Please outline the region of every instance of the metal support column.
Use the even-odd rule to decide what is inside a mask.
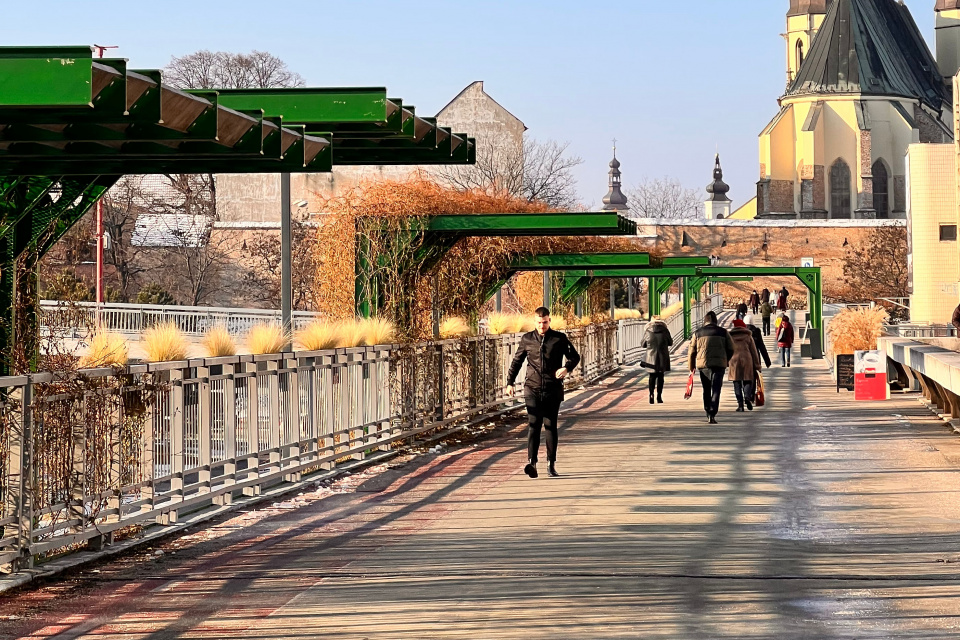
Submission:
[[[288,172],[280,175],[281,185],[281,319],[284,330],[289,336],[293,328],[292,317],[292,247],[291,194],[291,176]],[[290,350],[290,345],[287,345],[286,350]]]
[[[548,309],[550,309],[552,302],[552,294],[551,273],[548,271],[543,271],[543,306]]]
[[[609,301],[610,309],[610,315],[611,319],[615,319],[615,312],[616,308],[615,303],[615,280],[611,278],[610,283]]]

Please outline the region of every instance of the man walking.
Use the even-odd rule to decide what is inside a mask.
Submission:
[[[761,303],[759,294],[755,288],[749,298],[749,302],[748,303],[751,309],[752,314],[755,315],[758,313],[759,307]]]
[[[719,404],[724,375],[730,359],[734,353],[734,344],[728,332],[724,328],[717,326],[717,315],[711,311],[705,315],[703,327],[696,332],[690,342],[688,357],[688,368],[692,373],[698,369],[703,390],[703,401],[709,424],[717,424],[716,418],[719,408]]]
[[[769,301],[769,299],[761,304],[760,310],[762,318],[762,330],[764,336],[769,336],[771,333],[771,318],[773,314],[773,309]]]
[[[540,307],[535,312],[536,330],[523,335],[508,372],[507,393],[512,398],[515,393],[514,385],[523,362],[527,360],[527,369],[523,392],[528,416],[528,462],[523,471],[531,478],[538,477],[537,466],[542,428],[546,429],[546,445],[550,475],[554,477],[559,475],[555,467],[558,439],[557,424],[559,409],[564,397],[563,379],[580,363],[580,356],[565,334],[550,329],[550,312],[546,307]]]

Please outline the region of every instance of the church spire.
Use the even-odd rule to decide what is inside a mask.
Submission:
[[[731,188],[723,181],[723,173],[720,161],[719,154],[717,154],[715,160],[715,165],[713,173],[713,181],[705,188],[709,196],[705,203],[705,214],[707,219],[723,219],[729,217],[731,209],[731,201],[727,194]]]
[[[614,140],[613,154],[613,158],[609,165],[610,169],[609,174],[609,191],[602,201],[604,205],[602,209],[606,211],[624,211],[629,210],[627,197],[621,192],[621,175],[620,168],[621,164],[616,157],[616,140]]]

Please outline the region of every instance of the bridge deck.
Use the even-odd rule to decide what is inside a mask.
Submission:
[[[775,366],[768,372],[769,408],[736,414],[731,385],[726,384],[719,426],[707,426],[697,400],[682,400],[683,372],[669,375],[665,405],[649,406],[641,373],[629,372],[568,402],[563,414],[559,469],[564,477],[530,480],[520,472],[526,455],[519,427],[476,446],[422,458],[361,485],[362,491],[307,500],[300,509],[272,509],[266,518],[244,513],[187,543],[172,541],[161,559],[126,558],[83,573],[74,579],[0,601],[0,638],[368,638],[954,638],[960,623],[960,544],[960,440],[908,395],[880,404],[855,404],[849,394],[837,394],[821,362],[797,362],[790,370]]]

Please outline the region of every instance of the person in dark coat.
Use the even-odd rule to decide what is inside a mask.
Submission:
[[[733,342],[727,330],[717,325],[717,315],[711,310],[704,317],[704,326],[699,329],[691,339],[688,354],[688,368],[691,372],[699,371],[703,394],[703,402],[709,424],[717,424],[716,417],[718,411],[725,371],[734,352]]]
[[[654,319],[647,328],[640,347],[647,350],[644,364],[651,369],[649,376],[649,403],[654,405],[654,393],[656,389],[656,403],[663,403],[662,395],[665,379],[665,373],[670,371],[670,349],[673,345],[673,339],[666,324],[658,319]]]
[[[958,335],[960,335],[960,305],[958,305],[954,311],[952,317],[951,323],[957,331]]]
[[[741,300],[741,302],[737,305],[736,310],[736,319],[742,319],[748,312],[748,307],[745,301]]]
[[[735,320],[729,333],[734,345],[734,353],[729,363],[728,374],[729,380],[733,382],[734,390],[738,404],[737,412],[743,412],[745,405],[747,410],[753,411],[753,404],[755,382],[761,366],[760,357],[752,333],[742,320]]]
[[[753,291],[749,298],[748,304],[751,308],[751,312],[755,315],[758,313],[759,307],[761,303],[760,296],[756,290]]]
[[[771,299],[771,293],[768,288],[764,287],[760,294],[760,298],[761,304],[765,303],[769,303]]]
[[[767,348],[763,339],[763,334],[760,328],[754,325],[752,316],[748,316],[743,319],[746,326],[751,332],[759,354],[761,359],[765,364],[767,368],[770,368],[771,362]],[[768,317],[767,322],[769,329],[769,319]]]
[[[790,322],[786,314],[782,314],[776,337],[778,347],[780,354],[781,367],[790,367],[791,355],[791,351],[794,341],[795,332],[793,326]]]
[[[546,444],[550,476],[559,476],[555,468],[558,440],[557,424],[559,409],[564,397],[564,378],[580,363],[580,356],[565,334],[550,329],[550,311],[542,306],[535,311],[536,330],[523,334],[508,372],[507,393],[512,398],[515,393],[514,384],[525,359],[527,363],[526,377],[523,389],[528,418],[528,463],[523,470],[529,477],[536,478],[538,473],[536,468],[542,429],[546,429]]]
[[[777,307],[779,311],[784,312],[788,311],[788,301],[789,293],[785,286],[779,292],[777,298]]]

